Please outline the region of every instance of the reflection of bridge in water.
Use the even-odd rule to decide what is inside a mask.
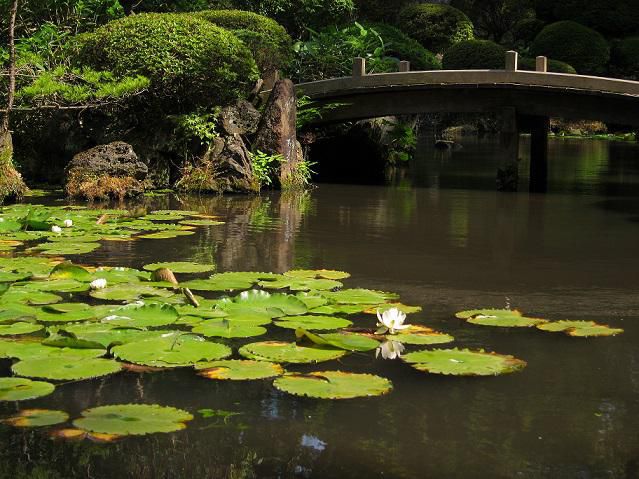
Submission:
[[[545,57],[537,57],[536,71],[522,71],[517,69],[517,52],[506,52],[506,70],[411,71],[408,62],[400,62],[400,71],[396,73],[365,74],[365,59],[359,58],[354,59],[352,76],[299,84],[297,90],[320,104],[336,103],[340,105],[324,113],[317,123],[329,123],[359,120],[377,117],[429,113],[500,113],[502,119],[501,140],[506,164],[518,161],[519,133],[531,132],[531,190],[544,190],[547,177],[547,146],[550,117],[585,120],[597,120],[609,123],[639,127],[639,82],[608,78],[547,72],[547,61]]]

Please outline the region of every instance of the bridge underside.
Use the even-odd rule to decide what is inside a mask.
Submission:
[[[453,113],[491,113],[500,112],[506,108],[513,108],[519,116],[556,117],[579,120],[597,120],[610,123],[639,127],[639,96],[614,94],[608,94],[604,92],[548,87],[532,87],[528,85],[430,85],[421,86],[391,86],[353,89],[337,93],[315,94],[310,98],[320,103],[339,103],[340,107],[325,113],[317,123],[330,123],[359,120],[385,116],[448,112]]]

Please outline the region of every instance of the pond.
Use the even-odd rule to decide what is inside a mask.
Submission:
[[[423,311],[409,314],[407,320],[454,336],[456,342],[443,346],[500,352],[528,362],[525,368],[511,374],[483,377],[456,377],[421,372],[400,361],[361,352],[316,365],[293,365],[289,369],[302,372],[336,370],[377,375],[392,380],[394,390],[382,396],[338,401],[306,398],[287,394],[273,387],[272,380],[218,381],[196,375],[190,367],[151,372],[126,371],[92,380],[63,382],[51,395],[28,401],[0,403],[0,417],[8,417],[25,408],[61,409],[75,419],[87,408],[116,404],[158,404],[182,409],[195,416],[182,431],[122,438],[112,443],[51,439],[50,428],[19,428],[0,423],[0,478],[138,477],[143,478],[361,477],[596,478],[639,477],[639,146],[631,143],[552,139],[548,194],[494,193],[495,143],[465,139],[462,149],[445,152],[422,150],[407,172],[397,173],[390,186],[322,184],[304,195],[266,194],[259,197],[148,197],[148,210],[191,210],[220,217],[224,224],[198,226],[192,235],[161,240],[109,241],[92,253],[69,256],[77,264],[140,268],[149,263],[183,260],[216,265],[218,271],[284,272],[295,269],[333,269],[351,273],[344,286],[399,293],[403,304],[420,306]],[[626,331],[613,337],[578,338],[526,328],[485,327],[454,318],[456,312],[482,308],[517,308],[533,318],[593,321]],[[360,315],[356,325],[375,328],[374,315]],[[12,360],[0,360],[1,376],[10,376]],[[33,198],[31,202],[61,205],[55,198]],[[291,340],[292,330],[279,330],[273,337]],[[235,347],[261,339],[250,338],[228,343]],[[425,347],[407,346],[407,353]]]

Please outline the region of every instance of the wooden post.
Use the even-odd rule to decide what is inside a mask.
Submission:
[[[399,64],[399,72],[409,72],[410,70],[410,62],[408,61],[400,61]]]
[[[364,58],[360,57],[356,57],[353,61],[353,72],[352,76],[355,77],[361,77],[366,75],[366,61]]]
[[[507,51],[505,55],[505,69],[508,71],[517,71],[518,67],[518,53],[515,51]]]
[[[548,70],[548,61],[547,57],[543,56],[537,56],[536,59],[536,71],[546,73]]]

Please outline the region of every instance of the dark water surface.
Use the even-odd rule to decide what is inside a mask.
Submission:
[[[155,403],[187,409],[197,417],[183,432],[128,439],[112,444],[60,442],[49,439],[46,430],[20,430],[0,425],[0,478],[234,478],[273,477],[351,478],[639,478],[639,145],[597,141],[553,140],[548,195],[494,193],[495,145],[469,140],[463,149],[447,153],[422,151],[409,172],[397,173],[394,186],[323,185],[305,196],[223,197],[155,200],[154,207],[195,209],[224,216],[226,225],[199,229],[195,235],[172,240],[111,243],[81,260],[95,264],[139,267],[153,261],[192,260],[217,263],[219,271],[250,270],[282,272],[292,268],[334,268],[353,273],[346,285],[399,292],[404,303],[422,305],[423,311],[408,318],[454,335],[458,347],[480,348],[514,355],[529,362],[521,373],[492,378],[452,378],[418,373],[399,361],[375,360],[372,354],[351,355],[338,362],[290,368],[294,370],[340,370],[378,374],[392,379],[395,390],[381,398],[334,401],[301,399],[278,392],[266,381],[239,383],[206,380],[187,370],[147,374],[123,373],[103,379],[64,385],[49,397],[19,404],[23,407],[61,408],[76,416],[84,408],[117,403]],[[464,324],[453,318],[457,310],[508,305],[547,319],[594,320],[627,330],[619,337],[584,340],[530,330],[502,330]],[[227,420],[203,418],[196,411],[206,408],[240,412]],[[14,403],[0,405],[3,417],[19,409]]]

